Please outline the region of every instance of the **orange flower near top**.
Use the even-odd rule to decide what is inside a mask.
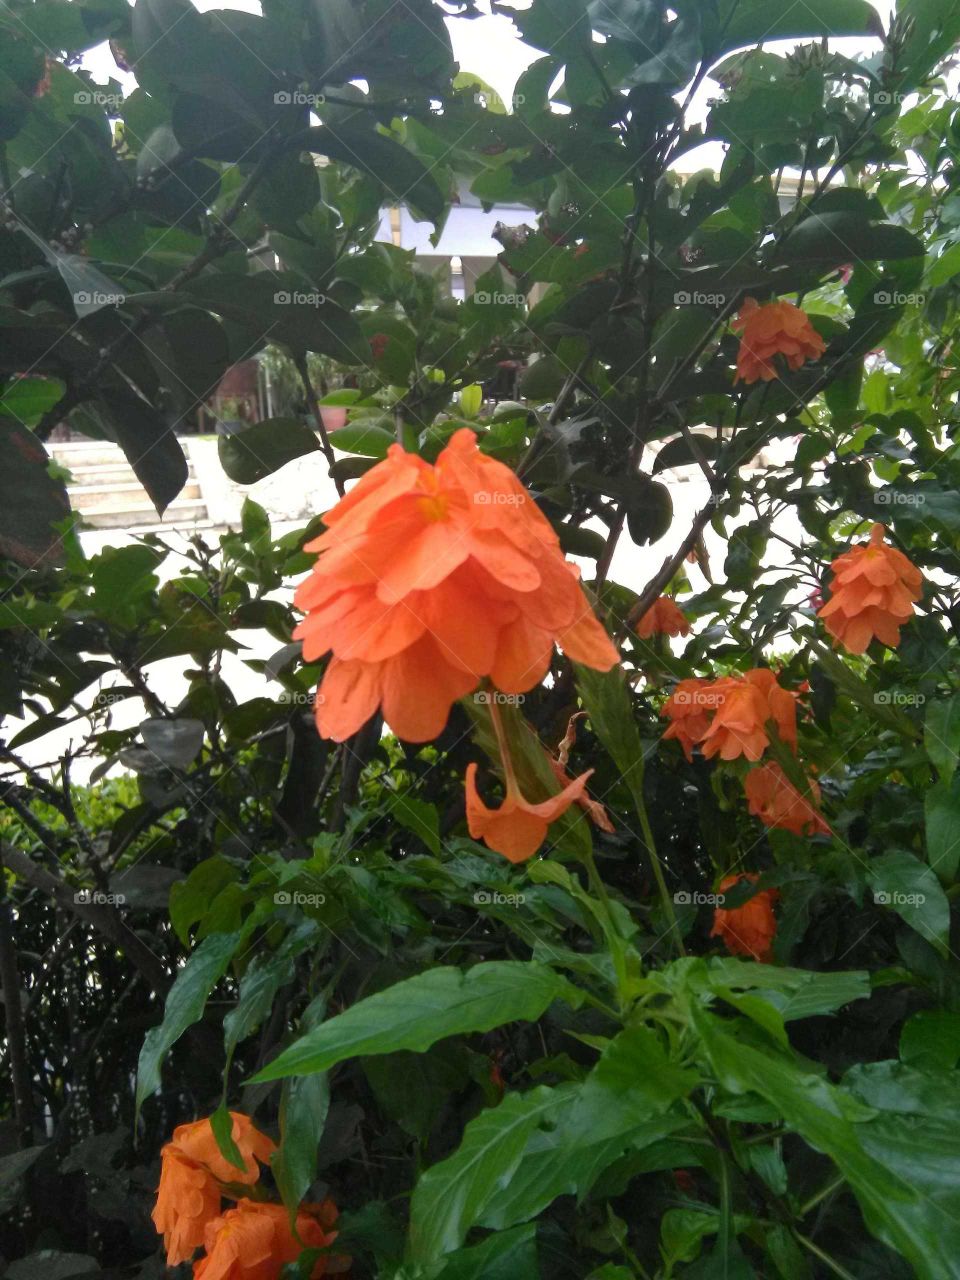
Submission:
[[[775,723],[780,739],[795,751],[797,741],[795,696],[779,685],[773,672],[765,668],[755,668],[740,676],[723,677],[713,682],[693,678],[680,681],[660,713],[669,717],[672,722],[662,737],[680,741],[688,760],[692,760],[692,747],[700,743],[705,757],[732,760],[744,755],[749,760],[758,760],[770,741],[766,725],[771,721]]]
[[[206,1255],[194,1265],[194,1280],[276,1280],[285,1264],[296,1261],[304,1248],[326,1247],[333,1243],[337,1233],[331,1230],[336,1220],[337,1210],[330,1199],[317,1206],[303,1206],[296,1216],[296,1237],[291,1229],[288,1211],[283,1205],[243,1199],[233,1208],[208,1223],[204,1240]],[[327,1275],[343,1269],[343,1259],[319,1258],[310,1274],[312,1278]]]
[[[207,1223],[219,1214],[221,1205],[220,1183],[253,1185],[258,1179],[260,1171],[258,1161],[267,1162],[275,1147],[273,1141],[257,1129],[246,1115],[232,1111],[232,1137],[244,1160],[243,1168],[232,1165],[220,1151],[208,1118],[176,1127],[170,1142],[161,1149],[161,1172],[156,1205],[152,1215],[157,1231],[164,1236],[168,1265],[173,1266],[188,1259],[203,1241]]]
[[[508,758],[504,758],[506,794],[500,809],[490,809],[482,802],[476,787],[477,763],[468,764],[465,777],[466,809],[468,829],[472,838],[481,839],[493,850],[500,853],[513,863],[525,862],[536,853],[546,837],[549,824],[561,816],[573,803],[581,803],[585,795],[586,783],[594,770],[589,770],[571,782],[558,794],[538,803],[528,802],[521,793]]]
[[[185,1158],[172,1144],[166,1144],[161,1151],[161,1174],[156,1204],[151,1217],[158,1233],[163,1236],[168,1266],[172,1267],[188,1260],[203,1242],[207,1224],[220,1213],[221,1197],[219,1186],[209,1171]]]
[[[816,331],[804,311],[788,301],[781,300],[761,305],[753,297],[747,297],[731,327],[742,334],[734,382],[754,383],[759,380],[769,381],[779,376],[773,360],[776,355],[782,355],[792,370],[799,369],[805,361],[818,359],[826,349],[825,341]]]
[[[680,635],[685,636],[690,633],[691,627],[689,620],[673,599],[667,596],[660,596],[640,618],[635,629],[638,636],[642,639],[649,639],[655,634],[665,634],[672,637]]]
[[[269,1137],[258,1130],[247,1115],[231,1111],[232,1124],[231,1136],[244,1161],[242,1169],[233,1165],[221,1154],[209,1118],[179,1126],[174,1130],[170,1145],[182,1156],[197,1164],[205,1166],[215,1178],[224,1183],[240,1183],[251,1185],[258,1180],[260,1171],[257,1161],[267,1164],[277,1145]]]
[[[311,575],[299,587],[294,600],[306,614],[293,635],[303,640],[304,659],[310,663],[333,651],[317,699],[317,725],[322,736],[343,742],[379,709],[398,737],[415,742],[429,741],[443,731],[453,702],[471,692],[485,675],[503,693],[524,693],[539,683],[548,671],[555,642],[575,661],[606,671],[618,662],[617,651],[595,615],[577,579],[577,570],[565,560],[556,534],[513,471],[479,451],[474,433],[465,427],[456,432],[433,465],[395,445],[324,518],[328,529],[304,549],[320,553]]]
[[[893,649],[899,645],[901,627],[914,615],[914,604],[922,595],[922,574],[902,552],[885,542],[885,530],[883,524],[873,523],[869,543],[857,545],[833,560],[829,599],[818,612],[828,632],[851,653],[862,654],[875,637]]]
[[[772,961],[772,946],[777,926],[772,904],[779,895],[775,889],[761,890],[740,907],[728,909],[717,907],[710,937],[720,937],[729,952],[734,955],[748,955],[761,962],[768,963]],[[755,873],[739,873],[723,877],[717,889],[721,895],[744,879],[755,884],[760,877]]]
[[[748,803],[749,812],[763,821],[766,826],[790,831],[799,836],[830,833],[830,828],[809,799],[795,788],[777,763],[771,762],[749,771],[743,784]],[[815,780],[810,779],[810,791],[816,802],[820,801],[820,790]]]

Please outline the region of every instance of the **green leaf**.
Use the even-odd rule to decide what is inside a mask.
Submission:
[[[928,789],[924,797],[926,845],[927,860],[942,883],[949,885],[955,881],[960,863],[960,778],[955,776],[950,782],[940,782]]]
[[[804,38],[827,36],[878,34],[878,17],[872,6],[863,0],[805,0],[801,8],[789,0],[722,0],[713,19],[716,33],[713,37],[709,27],[703,43],[715,59],[727,51],[776,39]]]
[[[912,1066],[927,1069],[953,1070],[960,1059],[960,1013],[943,1010],[920,1010],[906,1021],[901,1032],[899,1050],[902,1061]]]
[[[232,481],[242,484],[252,484],[275,472],[294,459],[319,450],[319,444],[315,433],[300,420],[289,418],[271,418],[252,425],[241,431],[219,437],[218,452],[223,469]]]
[[[924,745],[928,756],[939,772],[942,781],[946,782],[951,779],[957,767],[960,744],[960,693],[949,697],[932,699],[927,708],[924,726]]]
[[[583,995],[567,981],[543,965],[515,961],[481,963],[465,971],[449,966],[426,971],[366,998],[297,1041],[253,1078],[257,1082],[325,1070],[350,1057],[393,1052],[400,1049],[422,1050],[450,1035],[487,1030],[511,1021],[535,1021],[554,1000],[563,999],[576,1007]]]
[[[439,818],[436,807],[409,794],[405,793],[395,797],[389,807],[390,816],[401,825],[418,836],[433,854],[439,856],[441,849],[439,826]]]
[[[147,1032],[139,1057],[137,1072],[136,1106],[138,1114],[144,1100],[159,1088],[161,1063],[169,1050],[187,1028],[201,1018],[210,993],[224,974],[242,938],[243,933],[211,934],[195,950],[179,973],[166,998],[162,1023]]]
[[[167,507],[180,492],[189,477],[185,455],[171,423],[148,402],[127,389],[110,389],[99,392],[98,399],[85,407],[97,413],[104,423],[107,434],[119,444],[132,468],[161,516]]]
[[[898,1116],[895,1122],[871,1119],[880,1100],[876,1091],[858,1087],[858,1096],[805,1069],[785,1055],[756,1048],[712,1016],[692,1004],[689,1014],[710,1064],[722,1086],[735,1094],[756,1093],[775,1105],[785,1123],[816,1150],[830,1157],[851,1186],[871,1233],[906,1257],[921,1280],[940,1280],[957,1274],[956,1261],[960,1254],[960,1209],[956,1194],[956,1121],[948,1140],[942,1124],[931,1125],[928,1133],[915,1117]],[[943,1190],[944,1176],[949,1170],[949,1189]],[[941,1090],[944,1100],[952,1098],[949,1090]]]
[[[59,402],[65,389],[64,384],[54,379],[25,377],[17,379],[7,386],[0,398],[0,418],[7,417],[14,419],[27,427],[34,427],[46,412]]]
[[[495,1233],[478,1245],[459,1250],[448,1257],[441,1271],[436,1274],[436,1280],[540,1280],[542,1274],[538,1265],[535,1226],[530,1225]]]
[[[360,420],[349,423],[335,431],[332,437],[332,443],[337,450],[352,454],[379,459],[385,458],[389,449],[396,441],[396,434],[374,423],[366,423]]]
[[[323,1072],[284,1081],[281,1094],[280,1113],[281,1142],[270,1163],[280,1194],[291,1215],[295,1214],[317,1173],[317,1154],[329,1111],[330,1095],[328,1074]],[[309,1031],[322,1023],[326,1010],[326,1000],[319,997],[309,1005],[301,1020],[301,1026]]]
[[[897,912],[907,924],[945,955],[948,949],[950,918],[949,904],[938,880],[932,869],[908,852],[895,851],[871,860],[867,875],[868,882],[874,887],[874,902]]]
[[[295,143],[303,149],[316,152],[349,165],[372,177],[382,184],[397,202],[407,204],[411,210],[436,224],[442,216],[446,206],[446,198],[432,175],[418,158],[391,137],[359,126],[338,124],[335,130],[323,125],[315,127],[296,137]]]
[[[923,258],[924,244],[902,226],[872,223],[856,213],[839,211],[810,215],[797,224],[778,242],[775,256],[778,263],[816,262],[826,266],[873,259]]]
[[[64,561],[63,539],[54,526],[69,517],[70,507],[63,481],[52,477],[48,471],[50,460],[41,442],[20,423],[8,418],[0,418],[0,556],[10,558],[26,568],[35,568],[41,563],[58,564]]]
[[[410,1202],[409,1255],[416,1262],[427,1263],[459,1248],[471,1227],[478,1222],[498,1191],[507,1184],[520,1163],[529,1137],[542,1123],[558,1115],[569,1096],[569,1090],[540,1087],[523,1094],[509,1093],[497,1107],[485,1110],[467,1125],[461,1144],[453,1155],[427,1169],[418,1182]]]

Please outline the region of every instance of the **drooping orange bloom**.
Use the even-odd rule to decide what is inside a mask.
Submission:
[[[734,760],[742,755],[751,760],[758,760],[769,744],[768,721],[775,722],[779,738],[795,750],[797,738],[795,697],[779,685],[773,672],[766,668],[755,668],[742,675],[724,677],[712,682],[694,679],[680,681],[662,711],[672,722],[662,737],[680,740],[688,760],[692,759],[692,747],[699,743],[707,759],[719,755],[722,760]]]
[[[922,595],[922,574],[902,552],[884,541],[885,531],[883,524],[873,523],[869,543],[857,545],[833,560],[831,567],[833,574],[828,601],[818,612],[828,632],[851,653],[862,654],[875,637],[894,649],[900,643],[900,627],[914,615],[914,604]]]
[[[169,1266],[173,1266],[189,1258],[203,1240],[206,1224],[219,1213],[221,1200],[220,1183],[252,1185],[259,1179],[259,1161],[266,1163],[275,1149],[275,1142],[255,1128],[249,1116],[231,1111],[232,1123],[231,1135],[244,1160],[243,1167],[234,1166],[221,1153],[208,1118],[176,1127],[170,1142],[161,1149],[161,1173],[156,1205],[152,1215],[157,1231],[164,1236]]]
[[[586,783],[594,771],[589,770],[575,779],[558,794],[538,803],[529,802],[522,796],[511,768],[505,769],[506,795],[499,809],[490,809],[482,802],[476,787],[477,764],[472,762],[467,767],[465,779],[467,825],[472,838],[483,840],[489,848],[501,854],[513,863],[524,862],[535,854],[545,839],[549,824],[561,816],[572,804],[580,802],[585,794]]]
[[[613,833],[615,828],[608,815],[604,806],[600,801],[592,799],[584,790],[576,802],[586,813],[595,826],[608,833]],[[573,782],[561,763],[547,752],[547,756],[553,773],[561,787],[565,788]]]
[[[782,355],[792,370],[799,369],[805,361],[818,359],[826,349],[825,341],[816,331],[804,311],[788,301],[781,300],[761,305],[753,297],[747,297],[731,327],[741,334],[735,382],[753,383],[759,380],[770,381],[778,376],[774,361],[775,355]]]
[[[702,741],[710,726],[710,714],[719,705],[720,697],[711,687],[711,682],[693,677],[680,680],[660,713],[672,721],[663,735],[664,740],[676,739],[680,742],[688,761],[693,761],[692,748]]]
[[[772,904],[779,895],[775,889],[761,890],[741,906],[732,909],[716,908],[710,937],[721,937],[727,949],[732,955],[748,955],[761,962],[768,963],[772,960],[772,946],[777,926]],[[744,879],[755,884],[760,877],[755,873],[740,873],[723,877],[717,889],[721,895]]]
[[[555,641],[576,661],[604,671],[617,664],[617,652],[579,585],[576,568],[565,561],[555,532],[511,469],[480,452],[473,431],[458,430],[433,465],[395,445],[326,516],[327,531],[305,548],[320,553],[312,574],[299,586],[294,600],[307,614],[293,634],[302,640],[305,661],[315,661],[333,651],[316,700],[319,733],[341,742],[359,729],[380,707],[388,724],[402,739],[425,742],[441,733],[453,702],[473,690],[484,675],[503,693],[524,693],[538,684],[547,673]]]
[[[770,762],[749,771],[744,782],[744,789],[748,802],[749,812],[763,821],[766,826],[790,831],[797,835],[830,834],[830,829],[822,816],[806,796],[796,789],[776,762]],[[809,779],[810,791],[816,803],[820,801],[820,789],[815,780]]]
[[[685,636],[690,633],[691,627],[689,620],[673,599],[667,596],[660,596],[640,618],[635,629],[640,639],[648,639],[658,633],[674,637],[680,635]]]
[[[221,1195],[218,1184],[208,1170],[187,1159],[171,1144],[166,1144],[161,1151],[161,1173],[156,1204],[151,1217],[158,1233],[163,1236],[168,1266],[175,1266],[189,1259],[203,1241],[207,1224],[220,1213]]]
[[[194,1280],[276,1280],[285,1265],[296,1260],[304,1249],[326,1247],[333,1243],[337,1233],[331,1230],[337,1218],[337,1209],[329,1199],[319,1205],[302,1207],[296,1217],[297,1238],[291,1229],[289,1215],[284,1205],[242,1199],[236,1206],[208,1223],[204,1239],[206,1255],[194,1265]],[[311,1277],[320,1277],[342,1269],[342,1260],[321,1257],[311,1271]]]
[[[176,1127],[170,1143],[181,1155],[197,1164],[205,1166],[220,1182],[251,1185],[258,1180],[260,1171],[257,1161],[268,1163],[277,1146],[269,1137],[257,1129],[249,1117],[241,1113],[231,1112],[232,1125],[231,1136],[244,1161],[243,1167],[239,1168],[228,1161],[220,1151],[209,1118]]]

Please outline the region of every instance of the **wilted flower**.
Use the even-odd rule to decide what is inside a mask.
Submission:
[[[655,634],[664,634],[674,637],[680,635],[687,636],[691,629],[689,620],[673,599],[667,596],[660,596],[640,618],[635,629],[638,636],[642,639],[648,639]]]
[[[748,802],[749,812],[763,821],[768,827],[788,830],[797,835],[830,834],[830,828],[808,798],[796,789],[776,762],[770,762],[749,771],[744,782],[744,789]],[[810,792],[816,802],[820,800],[820,789],[815,780],[809,779]]]
[[[504,762],[506,795],[499,809],[490,809],[482,802],[476,787],[477,763],[468,764],[465,778],[467,824],[473,839],[481,839],[493,850],[500,853],[513,863],[524,862],[535,854],[545,839],[549,824],[561,816],[572,804],[581,802],[585,794],[586,783],[594,770],[589,770],[572,781],[558,794],[538,803],[528,802],[521,793],[508,758]]]

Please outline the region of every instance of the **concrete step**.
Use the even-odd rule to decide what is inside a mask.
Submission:
[[[140,528],[144,526],[155,526],[160,530],[177,526],[192,525],[199,522],[208,522],[206,504],[202,498],[188,498],[184,500],[177,499],[168,509],[159,525],[156,509],[150,501],[107,503],[83,511],[83,517],[86,523],[95,528]]]
[[[117,465],[127,465],[125,456],[119,446],[108,442],[53,443],[48,450],[58,462],[72,470],[78,466]]]
[[[145,494],[144,488],[134,475],[130,480],[107,484],[85,485],[68,485],[67,491],[72,507],[85,513],[94,513],[104,508],[110,509],[135,508],[142,504]],[[176,501],[200,499],[202,495],[196,480],[189,480],[178,496]]]
[[[115,463],[90,465],[64,465],[69,472],[73,483],[80,485],[87,485],[118,482],[132,478],[136,479],[135,472],[125,461]]]

